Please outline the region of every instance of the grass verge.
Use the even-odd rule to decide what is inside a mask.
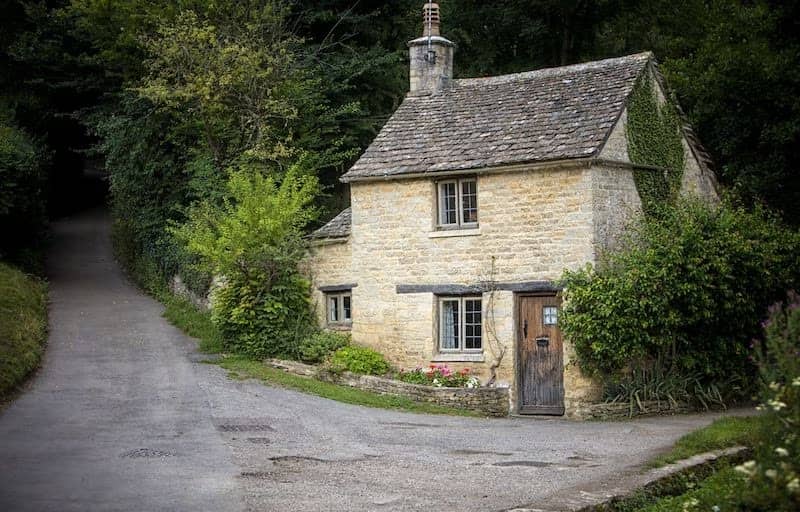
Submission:
[[[760,416],[750,417],[728,417],[719,419],[707,427],[692,432],[679,439],[671,451],[658,457],[651,462],[652,467],[658,467],[699,454],[740,445],[752,447],[758,439],[764,426],[764,418]]]
[[[199,340],[199,347],[202,352],[212,354],[222,353],[224,349],[221,332],[212,321],[209,313],[200,310],[188,300],[165,291],[158,294],[158,298],[165,306],[164,316],[167,320],[190,336]]]
[[[270,384],[311,394],[345,403],[377,408],[390,409],[418,413],[466,416],[480,416],[479,414],[465,410],[415,402],[407,398],[394,396],[382,395],[320,381],[312,378],[303,377],[265,366],[262,362],[236,355],[225,355],[222,359],[214,362],[229,371],[231,376],[237,378],[253,378]],[[224,348],[221,334],[211,320],[209,313],[200,310],[188,300],[173,295],[168,292],[156,293],[158,299],[165,305],[164,317],[171,323],[192,337],[198,339],[201,352],[223,354]]]
[[[718,467],[706,478],[700,481],[688,477],[683,483],[683,492],[676,495],[665,496],[658,498],[642,494],[625,500],[625,504],[614,506],[614,512],[676,512],[699,511],[725,511],[740,510],[738,506],[743,485],[743,478],[735,472],[730,464],[723,464]]]
[[[266,366],[262,363],[240,356],[228,356],[218,363],[229,371],[231,376],[235,378],[254,378],[270,384],[315,395],[345,403],[377,408],[399,410],[409,412],[431,414],[443,414],[476,417],[480,415],[471,411],[416,402],[404,397],[376,394],[349,387],[324,382],[313,378],[303,377]]]
[[[0,263],[0,397],[7,395],[23,381],[27,375],[37,368],[43,353],[47,335],[47,287],[44,281],[27,275],[4,263]]]

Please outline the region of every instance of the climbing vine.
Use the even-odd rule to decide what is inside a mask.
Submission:
[[[642,202],[642,206],[646,215],[651,216],[655,213],[660,205],[673,203],[679,191],[685,165],[685,161],[679,115],[669,102],[659,105],[652,79],[646,75],[639,79],[635,85],[629,100],[626,130],[627,134],[629,156],[633,163],[654,167],[659,169],[636,169],[633,176]]]

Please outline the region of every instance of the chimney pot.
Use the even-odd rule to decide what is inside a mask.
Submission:
[[[440,36],[440,16],[439,5],[436,3],[427,3],[423,9],[423,37],[434,36]]]

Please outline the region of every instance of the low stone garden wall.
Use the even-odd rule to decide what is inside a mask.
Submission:
[[[425,402],[443,406],[454,407],[469,410],[486,416],[497,417],[507,416],[509,409],[509,388],[443,388],[412,384],[380,377],[354,374],[349,372],[333,373],[300,363],[273,359],[264,362],[270,366],[300,375],[314,377],[324,381],[385,395],[402,396],[418,402]]]
[[[575,406],[570,416],[575,419],[622,420],[632,417],[656,415],[683,414],[697,410],[688,403],[680,402],[674,403],[667,401],[646,401],[641,403],[641,406],[635,406],[631,409],[631,404],[627,402],[603,403],[588,403]]]

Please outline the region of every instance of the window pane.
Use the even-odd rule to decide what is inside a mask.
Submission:
[[[459,300],[445,300],[441,302],[442,310],[440,332],[440,345],[442,349],[459,349],[459,331],[460,327],[459,312]]]
[[[439,224],[444,225],[457,224],[457,193],[456,184],[452,182],[447,183],[441,183],[439,187],[440,192],[439,203],[439,209],[440,213],[439,218]]]
[[[329,322],[335,322],[339,321],[339,312],[338,297],[329,297]]]
[[[544,325],[557,325],[558,308],[554,306],[544,306],[543,309],[543,321]]]
[[[351,315],[351,295],[343,295],[342,299],[343,319],[347,321],[347,320],[351,320],[352,316]]]
[[[477,216],[477,189],[475,180],[466,180],[461,182],[462,200],[462,218],[464,223],[475,223],[478,221]]]
[[[481,299],[464,299],[465,321],[465,327],[464,348],[477,350],[482,348],[481,319],[482,321],[482,304]]]

